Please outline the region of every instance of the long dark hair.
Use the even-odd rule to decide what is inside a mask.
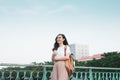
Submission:
[[[60,34],[59,33],[55,39],[54,48],[52,49],[53,51],[58,49],[59,45],[57,42],[57,39],[59,35],[60,35],[64,38],[62,39],[65,39],[63,42],[64,45],[69,45],[67,40],[64,34]]]

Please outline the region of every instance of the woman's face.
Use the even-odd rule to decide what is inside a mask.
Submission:
[[[63,35],[58,35],[57,38],[57,42],[58,44],[62,44],[64,40],[65,39],[61,36]]]

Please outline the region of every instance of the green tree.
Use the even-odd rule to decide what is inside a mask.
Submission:
[[[120,68],[120,52],[107,52],[106,54],[105,52],[102,56],[104,57],[100,59],[94,59],[90,61],[87,61],[86,64],[83,65],[87,66],[98,67],[109,67]]]

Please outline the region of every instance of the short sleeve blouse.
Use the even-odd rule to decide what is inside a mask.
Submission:
[[[64,57],[64,53],[65,45],[58,47],[57,52],[57,56],[56,54],[57,59],[59,57]],[[71,54],[70,47],[68,45],[66,48],[66,54]]]

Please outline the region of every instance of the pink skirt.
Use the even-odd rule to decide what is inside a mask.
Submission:
[[[67,70],[66,70],[64,61],[58,61],[57,63],[56,61],[53,67],[52,75],[50,80],[68,80],[68,77]]]

